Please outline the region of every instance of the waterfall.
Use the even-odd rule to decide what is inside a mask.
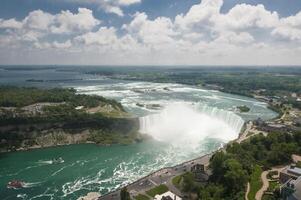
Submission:
[[[176,143],[182,143],[196,145],[206,138],[214,138],[219,139],[225,142],[236,139],[244,123],[243,119],[239,116],[232,112],[203,105],[194,106],[183,103],[176,103],[166,107],[160,112],[139,118],[140,124],[140,132],[150,135],[156,139],[162,141]]]
[[[198,107],[201,113],[204,113],[212,117],[212,118],[216,118],[223,121],[237,133],[239,133],[244,124],[244,120],[238,115],[233,112],[228,111],[214,107],[208,106],[209,105],[200,104]]]

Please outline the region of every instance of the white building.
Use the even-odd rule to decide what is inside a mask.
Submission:
[[[160,195],[156,195],[154,199],[155,200],[181,200],[183,199],[173,193],[169,191],[166,192]]]

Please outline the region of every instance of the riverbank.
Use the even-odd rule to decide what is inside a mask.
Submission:
[[[188,171],[190,171],[192,166],[196,164],[201,164],[208,168],[211,157],[217,152],[220,151],[225,151],[227,146],[235,142],[240,143],[248,139],[253,136],[261,133],[268,134],[262,131],[257,129],[257,127],[252,120],[245,123],[237,139],[230,141],[221,148],[215,151],[210,153],[174,166],[172,167],[168,167],[160,169],[146,176],[141,178],[134,182],[127,185],[121,187],[98,198],[98,200],[110,200],[114,199],[119,200],[120,198],[120,190],[125,187],[126,187],[130,194],[133,199],[140,194],[147,196],[145,192],[159,185],[163,184],[167,185],[167,186],[170,191],[178,196],[183,197],[183,194],[172,184],[172,179]],[[283,116],[279,113],[280,114],[269,122],[275,122]],[[269,106],[269,102],[264,102],[267,103]]]
[[[48,147],[91,142],[102,145],[119,144],[129,144],[140,141],[144,138],[138,132],[139,124],[138,119],[131,117],[117,101],[93,95],[89,95],[77,94],[75,90],[71,88],[66,89],[60,88],[48,89],[9,87],[0,87],[0,152],[6,152],[27,150]]]
[[[130,194],[133,199],[139,194],[143,194],[152,188],[162,184],[166,184],[169,190],[173,193],[179,196],[183,196],[176,187],[173,186],[172,181],[173,178],[191,170],[191,167],[197,164],[203,165],[207,168],[209,164],[211,158],[216,152],[220,151],[224,151],[227,145],[234,142],[241,142],[247,139],[246,135],[252,126],[253,125],[252,121],[246,123],[246,128],[240,133],[238,138],[234,140],[229,142],[219,149],[210,153],[206,154],[191,160],[189,160],[171,167],[166,167],[155,171],[148,175],[141,178],[134,182],[127,185],[124,185],[117,189],[99,197],[98,200],[120,200],[120,192],[122,188],[126,187]],[[93,200],[92,198],[88,200]]]

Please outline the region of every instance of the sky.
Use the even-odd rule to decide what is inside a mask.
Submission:
[[[1,0],[0,5],[0,65],[142,65],[270,65],[301,65],[301,0],[295,0]]]

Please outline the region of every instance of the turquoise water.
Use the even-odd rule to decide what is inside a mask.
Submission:
[[[218,143],[208,141],[203,146],[203,151],[192,153],[189,155],[182,155],[173,153],[175,149],[172,147],[166,148],[166,145],[158,142],[151,142],[122,146],[118,145],[104,147],[91,144],[83,144],[34,150],[23,152],[6,153],[0,155],[1,162],[0,169],[0,199],[77,199],[79,196],[84,195],[90,191],[97,191],[103,194],[120,186],[133,181],[160,167],[172,165],[183,160],[189,156],[194,157],[218,147]],[[7,182],[13,179],[24,180],[28,187],[16,190],[6,188]],[[66,161],[61,164],[51,164],[51,159],[61,157]],[[170,156],[167,159],[166,155]]]
[[[266,104],[253,99],[236,95],[227,94],[217,91],[178,84],[138,82],[119,80],[113,80],[106,77],[89,75],[76,71],[66,71],[62,72],[54,69],[45,69],[45,70],[17,71],[8,71],[2,70],[0,74],[0,83],[5,84],[47,87],[73,87],[77,89],[78,93],[93,94],[115,99],[123,104],[129,113],[142,119],[144,131],[148,131],[162,140],[124,146],[99,146],[91,144],[74,145],[33,150],[29,151],[0,154],[0,199],[56,199],[76,199],[80,196],[92,191],[104,194],[121,186],[136,180],[140,177],[165,166],[171,166],[186,161],[215,150],[231,139],[236,138],[243,121],[261,118],[267,120],[275,117],[276,113],[266,108]],[[14,179],[26,181],[26,188],[15,190],[6,188],[7,182]],[[251,110],[247,113],[239,113],[235,107],[240,105],[247,105]],[[168,138],[175,138],[175,134],[180,137],[195,140],[193,146],[190,140],[180,143]],[[51,159],[61,157],[66,161],[61,164],[52,164]],[[34,82],[25,82],[32,77],[49,81],[40,83]],[[170,123],[170,128],[162,125],[161,120]],[[160,105],[159,109],[150,107],[155,104]],[[166,109],[171,105],[177,105],[170,109]],[[164,120],[172,118],[172,121]]]

